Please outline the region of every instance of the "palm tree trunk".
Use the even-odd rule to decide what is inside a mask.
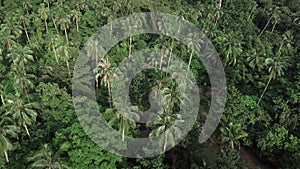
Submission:
[[[52,19],[54,26],[56,30],[57,34],[59,34],[58,29],[56,24],[55,19]]]
[[[111,95],[110,86],[110,82],[107,83],[109,97],[109,101],[110,109],[112,107],[111,102]]]
[[[110,27],[110,39],[112,36],[112,16],[109,17]]]
[[[9,160],[7,152],[8,151],[4,151],[6,162],[9,163]]]
[[[123,125],[122,130],[122,140],[124,143],[125,137],[125,129]]]
[[[48,32],[48,27],[46,19],[44,21],[47,34]]]
[[[1,96],[1,101],[3,105],[5,104],[3,95],[1,93],[0,98]]]
[[[192,59],[194,51],[194,49],[192,49],[189,60],[188,67],[187,71],[189,71]],[[187,77],[187,76],[186,75],[186,77]]]
[[[264,89],[264,90],[257,103],[258,106],[265,93],[267,89],[272,78],[273,77],[269,77],[269,79]]]
[[[69,64],[68,59],[66,59],[66,63],[68,71],[69,76],[71,76],[71,74]]]
[[[79,27],[77,19],[75,19],[76,25],[76,29],[78,33],[79,31]]]
[[[167,67],[168,70],[170,63],[173,50],[174,44],[174,38],[172,38],[171,46],[169,56]]]
[[[161,71],[163,59],[164,55],[163,51],[161,51],[161,56],[159,68]]]
[[[130,28],[130,33],[129,46],[129,55],[128,53],[129,59],[131,57],[132,49],[132,39],[131,30]]]
[[[64,31],[67,43],[68,44],[69,40],[68,42],[68,37],[66,28],[65,27]]]
[[[26,124],[23,125],[25,129],[27,134],[29,137],[30,139],[31,137],[29,131]]]
[[[59,63],[56,51],[54,43],[54,39],[52,38],[51,37],[51,41],[54,54],[55,55],[56,63]]]
[[[259,35],[259,37],[262,35],[269,24],[272,18],[271,16],[263,29]]]
[[[165,129],[164,133],[165,131],[164,138],[165,136],[164,140],[164,144],[163,151],[165,152],[167,145],[167,134]]]
[[[27,29],[23,18],[22,21],[24,29],[26,36],[26,37],[28,41],[28,43],[30,43],[30,39],[27,31]]]
[[[275,22],[272,28],[272,31],[270,32],[273,32],[277,23],[278,22]]]

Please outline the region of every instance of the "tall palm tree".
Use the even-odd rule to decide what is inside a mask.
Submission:
[[[177,138],[181,136],[181,132],[180,128],[176,127],[176,123],[173,127],[171,131],[171,129],[169,129],[173,123],[183,122],[180,119],[180,115],[178,114],[172,113],[172,111],[168,110],[163,111],[165,112],[159,112],[158,118],[152,122],[147,124],[150,127],[156,127],[149,135],[150,137],[157,136],[163,133],[164,133],[163,137],[161,137],[160,144],[162,144],[163,150],[164,152],[168,146],[169,145],[174,146],[176,143],[176,138]]]
[[[76,29],[78,33],[79,31],[79,22],[82,15],[80,11],[81,10],[74,9],[72,10],[71,11],[71,18],[74,22],[75,21],[76,25]]]
[[[27,26],[29,25],[30,19],[29,20],[28,15],[20,14],[20,20],[24,30],[28,43],[30,43],[30,38],[28,33]]]
[[[162,101],[167,103],[163,106],[163,110],[162,110],[156,114],[158,114],[158,118],[152,122],[146,124],[150,127],[157,127],[151,132],[149,136],[157,136],[160,134],[164,133],[163,137],[161,137],[160,143],[163,144],[163,151],[165,151],[168,145],[170,145],[174,146],[176,142],[176,138],[180,137],[181,133],[181,130],[175,125],[182,122],[180,114],[175,113],[176,111],[176,105],[181,103],[182,99],[180,96],[180,92],[179,88],[174,81],[170,81],[167,87],[164,87],[160,90],[162,90],[164,94],[164,98],[162,98]],[[174,123],[172,130],[168,128]]]
[[[45,4],[43,3],[41,4],[40,5],[38,11],[39,14],[41,19],[44,21],[46,32],[48,32],[48,26],[47,22],[48,16],[48,12],[49,12],[47,8],[45,8]]]
[[[14,120],[17,125],[21,127],[24,127],[28,136],[30,137],[30,134],[28,129],[28,125],[30,125],[34,122],[35,122],[37,115],[37,113],[34,108],[36,107],[36,103],[32,102],[28,103],[24,102],[24,98],[20,98],[18,94],[17,97],[13,98],[12,100],[12,104],[10,104],[9,109],[9,110],[6,114],[11,116]]]
[[[30,166],[30,168],[35,169],[69,169],[69,167],[63,163],[61,156],[60,158],[61,149],[59,150],[55,153],[51,150],[48,144],[44,144],[42,147],[34,156],[27,158],[28,161],[33,162]]]
[[[126,118],[124,112],[119,110],[119,112],[115,109],[108,108],[105,113],[109,113],[114,115],[112,117],[109,121],[108,124],[112,125],[110,126],[116,125],[119,130],[119,132],[121,132],[122,136],[122,140],[124,143],[125,139],[125,132],[131,131],[129,129],[134,127],[136,126],[135,122],[131,120]],[[129,108],[125,111],[130,111],[130,113],[138,117],[138,115],[131,111],[134,110],[137,111],[138,108],[134,106],[133,106]]]
[[[107,58],[103,58],[98,65],[96,69],[97,73],[96,74],[96,86],[98,89],[98,82],[100,77],[102,78],[101,83],[102,85],[107,87],[108,91],[109,99],[110,108],[111,106],[111,93],[110,84],[112,76],[112,68],[110,63],[108,59]]]
[[[66,16],[62,16],[59,20],[60,29],[64,31],[65,36],[67,44],[69,43],[67,29],[69,28],[70,24],[70,20],[69,15],[64,15]]]
[[[0,153],[5,155],[6,162],[9,162],[8,153],[9,150],[12,150],[13,146],[9,138],[10,137],[12,137],[17,138],[18,128],[17,126],[13,125],[13,121],[10,117],[2,115],[0,119]]]
[[[283,75],[284,73],[283,69],[288,65],[288,56],[282,54],[282,50],[285,46],[289,47],[290,43],[286,43],[290,41],[289,40],[286,36],[284,33],[283,37],[284,39],[275,55],[275,57],[274,58],[270,58],[270,57],[265,60],[265,63],[268,67],[269,76],[268,81],[257,103],[257,105],[259,104],[265,93],[272,79],[276,79],[276,77],[279,77]]]
[[[68,71],[68,73],[71,77],[70,64],[69,66],[70,52],[70,48],[67,41],[67,43],[65,43],[65,41],[61,39],[57,39],[57,40],[61,40],[57,42],[57,49],[53,51],[56,53],[57,50],[57,54],[59,58],[63,58],[66,63],[66,64]]]

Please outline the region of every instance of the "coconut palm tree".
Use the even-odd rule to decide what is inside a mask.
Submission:
[[[72,20],[75,21],[76,25],[76,29],[78,33],[79,31],[79,22],[82,15],[80,11],[81,10],[74,9],[72,10],[71,11],[71,15],[70,15]]]
[[[173,113],[176,112],[176,106],[180,104],[182,100],[180,96],[180,92],[179,88],[174,81],[169,81],[167,80],[169,84],[163,86],[161,90],[162,90],[164,94],[164,98],[162,98],[161,102],[165,102],[165,105],[164,105],[162,110],[155,114],[158,114],[158,118],[152,122],[146,124],[150,127],[155,128],[150,134],[149,136],[157,136],[160,134],[164,133],[163,137],[161,137],[160,144],[164,145],[163,146],[163,151],[165,151],[168,145],[174,146],[176,142],[176,138],[180,137],[181,133],[181,131],[177,126],[176,128],[176,124],[183,122],[180,115],[181,114]],[[172,125],[174,125],[171,130],[168,128]]]
[[[117,111],[116,109],[107,108],[105,114],[109,113],[114,115],[112,117],[109,121],[108,124],[112,126],[116,125],[119,130],[120,133],[121,131],[122,136],[122,140],[124,143],[125,139],[125,133],[131,131],[128,129],[133,128],[136,126],[135,122],[129,119],[127,119],[124,113],[124,111],[130,111],[130,115],[132,115],[136,116],[132,118],[138,118],[138,115],[133,112],[138,110],[139,109],[135,106],[131,106],[125,110],[121,110]]]
[[[30,137],[29,128],[28,130],[28,125],[31,125],[36,120],[37,114],[36,109],[35,111],[36,103],[34,102],[26,103],[24,100],[24,98],[20,98],[20,95],[17,94],[16,97],[12,98],[12,104],[9,105],[8,111],[6,114],[11,116],[17,125],[21,127],[24,127],[28,136]]]
[[[225,66],[232,65],[232,66],[236,65],[238,57],[242,52],[242,48],[241,36],[231,31],[231,32],[222,36],[220,36],[216,39],[219,44],[223,47],[222,50],[223,55],[225,55]]]
[[[6,31],[9,35],[12,35],[17,38],[22,34],[22,28],[19,24],[17,20],[17,18],[13,17],[6,17],[5,20],[5,22],[0,26],[2,30],[2,31]]]
[[[13,120],[8,116],[1,115],[0,122],[0,153],[5,155],[6,162],[9,162],[8,153],[9,150],[12,150],[13,146],[9,138],[10,137],[17,138],[18,128],[17,126],[13,125]]]
[[[39,14],[41,19],[44,21],[46,31],[48,34],[48,26],[47,22],[48,16],[48,12],[49,12],[47,8],[45,8],[45,4],[43,3],[41,4],[40,5],[38,11]]]
[[[277,52],[276,53],[274,58],[272,58],[270,57],[265,60],[265,65],[269,67],[268,68],[269,76],[268,81],[257,103],[257,105],[259,104],[265,93],[272,79],[276,79],[276,77],[279,77],[283,75],[284,73],[283,69],[288,65],[288,56],[284,55],[282,52],[282,51],[286,51],[285,48],[290,48],[290,38],[288,34],[284,34],[283,37],[283,41],[280,46]]]
[[[164,112],[158,112],[158,118],[152,122],[147,124],[148,127],[155,128],[149,135],[150,137],[157,136],[161,134],[163,134],[163,135],[160,140],[160,144],[162,145],[163,149],[164,152],[168,146],[169,145],[174,146],[176,143],[176,138],[178,138],[181,136],[181,132],[180,128],[176,127],[176,123],[181,122],[183,121],[181,120],[180,119],[180,115],[178,114],[173,113],[169,110],[165,110]],[[173,123],[175,123],[171,130],[170,128]]]
[[[102,78],[101,83],[103,86],[107,87],[108,91],[109,99],[110,108],[111,106],[111,93],[110,84],[112,76],[112,68],[110,63],[108,59],[107,58],[103,58],[98,65],[96,69],[97,73],[96,74],[96,86],[98,89],[99,77],[101,77]]]
[[[71,22],[70,21],[69,15],[61,15],[63,16],[59,19],[58,24],[60,25],[60,29],[64,31],[65,36],[67,44],[69,43],[67,30],[69,27]]]
[[[33,52],[28,46],[24,46],[24,47],[20,44],[19,43],[15,43],[12,47],[12,50],[9,51],[11,52],[7,55],[10,61],[13,62],[14,65],[18,65],[21,69],[23,72],[20,73],[25,74],[26,74],[25,69],[26,64],[30,61],[34,61],[33,56]]]
[[[30,168],[35,169],[69,169],[69,167],[63,163],[61,156],[60,158],[61,149],[54,153],[53,152],[49,146],[48,144],[44,144],[42,147],[34,156],[27,158],[28,161],[33,162],[30,166]]]

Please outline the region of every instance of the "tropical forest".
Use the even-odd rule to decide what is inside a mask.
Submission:
[[[179,169],[300,169],[300,0],[294,0],[49,0],[0,0],[0,169]],[[208,67],[200,53],[203,48],[196,44],[205,42],[212,45],[219,63],[216,67]],[[213,81],[211,75],[214,70],[222,70],[223,80]],[[184,24],[177,24],[167,19],[161,19],[157,14],[177,18]],[[144,57],[136,53],[151,50],[161,51]],[[194,31],[187,31],[188,24],[201,31],[203,36]],[[154,31],[135,32],[142,25]],[[193,77],[193,88],[187,84],[191,84],[184,72],[190,72],[189,77]],[[219,83],[224,86],[219,90],[214,87],[213,83]],[[213,109],[218,101],[223,110]],[[174,65],[176,57],[182,64]],[[134,140],[145,140],[131,145]],[[203,131],[212,131],[203,137]],[[116,24],[120,20],[125,20],[124,24]],[[126,20],[127,15],[136,18]],[[173,36],[177,31],[181,38]],[[128,105],[120,103],[130,101]],[[210,58],[209,63],[216,63]],[[95,43],[88,43],[96,39]]]

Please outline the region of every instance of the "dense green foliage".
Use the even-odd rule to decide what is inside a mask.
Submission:
[[[300,3],[296,0],[165,0],[124,0],[120,1],[98,0],[0,0],[0,6],[0,163],[0,168],[128,168],[250,168],[240,154],[241,147],[250,150],[260,161],[257,167],[267,166],[273,168],[300,169],[300,57],[299,53],[300,39]],[[89,37],[102,26],[119,17],[135,13],[149,11],[166,13],[181,16],[199,27],[212,41],[223,63],[226,73],[228,97],[225,110],[218,128],[206,144],[199,144],[198,138],[209,108],[207,104],[214,91],[210,91],[209,79],[204,66],[190,49],[175,39],[158,35],[143,34],[126,39],[111,49],[107,57],[99,61],[97,71],[97,98],[101,111],[108,122],[122,134],[137,137],[148,137],[162,132],[176,119],[180,100],[176,85],[171,78],[162,72],[152,69],[138,73],[133,80],[130,87],[130,98],[136,109],[145,110],[149,109],[148,97],[152,89],[156,88],[164,90],[170,108],[164,113],[162,117],[147,125],[130,122],[114,108],[111,102],[110,84],[113,71],[120,62],[138,50],[150,48],[158,48],[171,50],[188,64],[196,79],[201,92],[201,102],[198,119],[192,130],[182,142],[166,153],[152,158],[136,159],[125,158],[108,152],[94,143],[83,130],[76,116],[73,105],[71,87],[72,74],[79,52]],[[173,145],[172,137],[177,133],[168,133],[168,139],[160,141],[164,148]],[[213,145],[213,150],[206,149],[208,145]]]

